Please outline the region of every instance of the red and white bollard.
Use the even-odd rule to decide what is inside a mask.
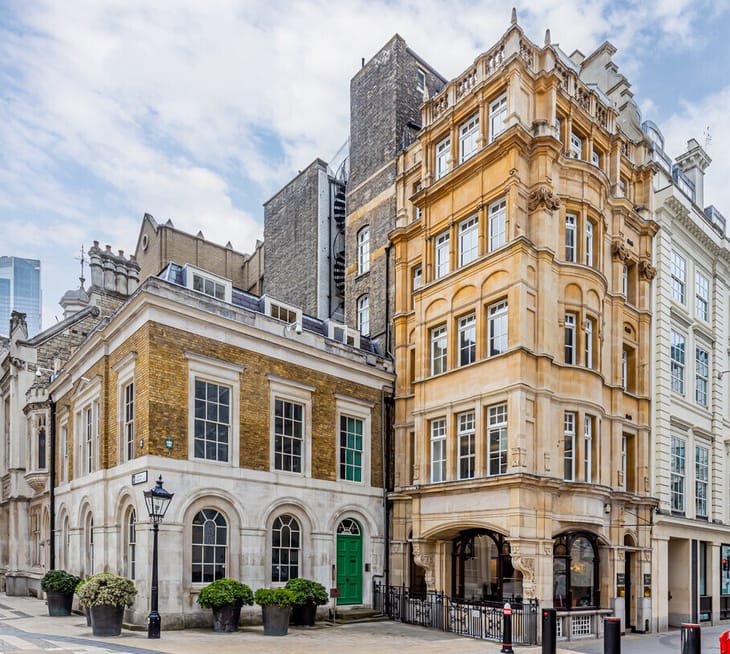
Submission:
[[[502,647],[500,651],[502,653],[509,654],[513,654],[514,651],[512,647],[512,609],[510,603],[506,602],[503,609],[503,636]]]

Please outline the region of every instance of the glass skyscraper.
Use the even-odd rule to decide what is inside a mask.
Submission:
[[[26,320],[28,328],[28,336],[33,336],[41,330],[41,285],[40,278],[41,264],[40,260],[4,256],[0,256],[0,335],[9,335],[10,315],[13,310],[26,314]]]

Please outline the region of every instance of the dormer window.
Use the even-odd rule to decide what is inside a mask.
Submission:
[[[232,285],[231,281],[209,272],[187,264],[183,269],[184,278],[186,287],[214,298],[231,303]]]

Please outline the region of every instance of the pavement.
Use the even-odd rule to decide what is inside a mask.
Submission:
[[[49,617],[45,601],[32,597],[17,597],[0,594],[0,654],[33,654],[46,652],[80,654],[146,654],[153,652],[164,654],[228,654],[244,652],[254,654],[284,653],[293,654],[392,654],[448,654],[501,653],[501,643],[473,639],[431,629],[390,621],[361,622],[334,625],[322,622],[311,628],[290,627],[288,635],[283,637],[264,636],[261,626],[245,626],[235,633],[217,633],[210,629],[163,630],[160,639],[148,640],[146,631],[123,629],[121,636],[106,638],[94,637],[84,615],[74,614],[68,617]],[[557,654],[577,654],[602,650],[602,640],[558,643]],[[660,651],[650,635],[636,637],[635,646],[648,653]],[[538,654],[542,646],[513,645],[514,652]],[[713,648],[706,651],[719,651]]]

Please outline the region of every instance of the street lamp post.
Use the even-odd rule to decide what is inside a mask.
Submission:
[[[159,524],[163,518],[174,494],[163,488],[163,482],[161,474],[154,487],[143,493],[148,514],[153,526],[153,550],[151,596],[151,609],[148,619],[148,639],[160,639],[161,619],[158,609],[158,538]]]

